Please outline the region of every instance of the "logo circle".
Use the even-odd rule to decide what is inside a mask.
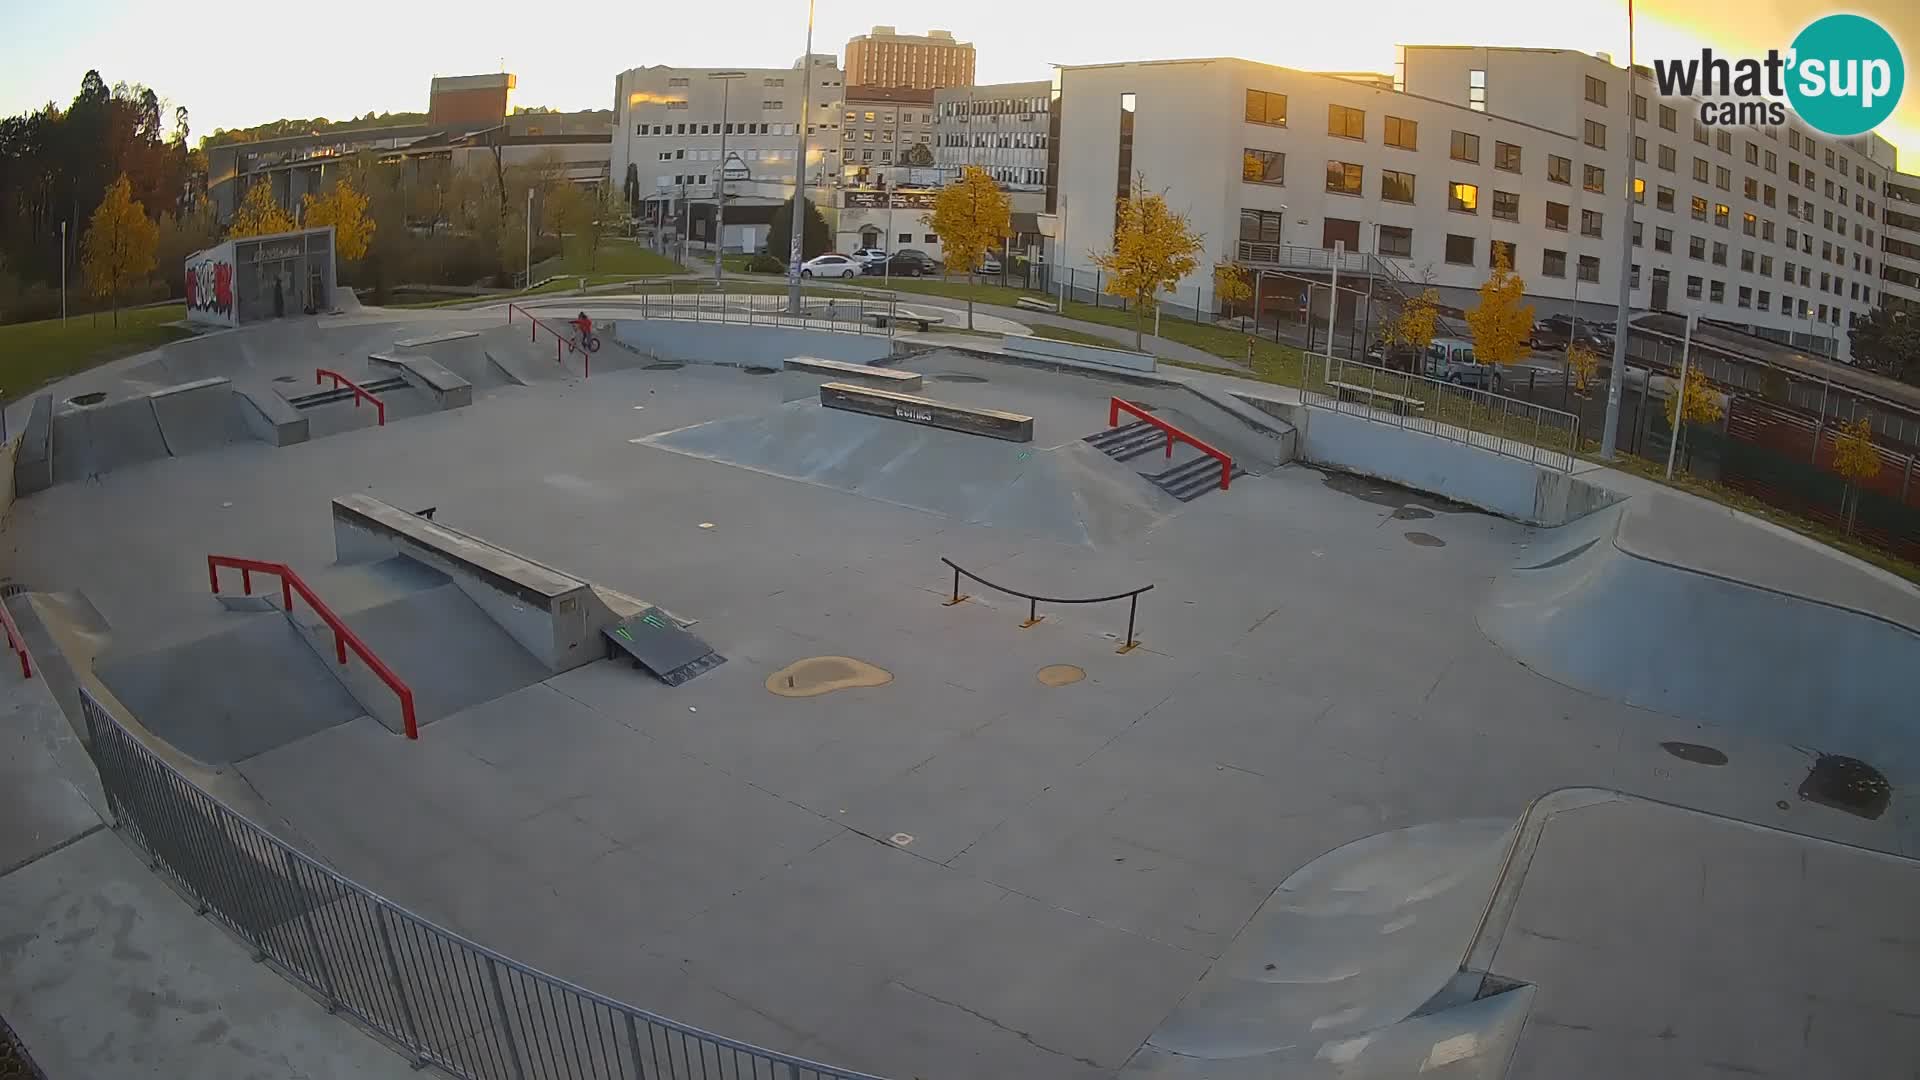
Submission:
[[[1796,65],[1787,76],[1787,94],[1795,112],[1813,128],[1833,136],[1853,136],[1869,131],[1890,117],[1904,89],[1904,63],[1900,49],[1890,34],[1875,21],[1854,14],[1835,14],[1822,17],[1803,28],[1792,43]]]

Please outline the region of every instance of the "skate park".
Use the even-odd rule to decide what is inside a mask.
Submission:
[[[539,330],[580,307],[571,300],[526,311],[350,312],[208,334],[84,374],[8,410],[21,439],[8,527],[20,633],[139,840],[188,883],[227,865],[243,818],[305,858],[269,902],[199,886],[238,939],[407,1057],[466,1076],[1615,1076],[1624,1072],[1897,1075],[1920,1049],[1911,911],[1920,834],[1905,794],[1920,772],[1908,724],[1920,660],[1920,598],[1911,587],[1766,524],[1664,492],[1505,457],[1191,372],[1100,369],[1000,355],[940,334],[851,333],[843,326],[705,324],[588,300],[608,342],[587,358]],[[397,959],[357,951],[348,883],[394,904]],[[502,986],[450,950],[440,930],[515,965]],[[211,799],[185,820],[151,787],[159,775]]]

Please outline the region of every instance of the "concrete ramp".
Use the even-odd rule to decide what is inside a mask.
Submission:
[[[792,402],[764,414],[727,418],[642,439],[643,444],[942,514],[967,522],[997,526],[1067,543],[1098,547],[1137,533],[1177,510],[1180,504],[1123,465],[1078,442],[1055,448],[1037,448],[827,408],[808,402]]]
[[[167,450],[174,456],[200,452],[251,440],[252,436],[230,383],[227,378],[211,378],[155,391],[149,398]]]
[[[55,411],[52,420],[53,482],[64,483],[92,478],[136,464],[170,456],[153,404],[146,394],[96,404],[71,406]]]

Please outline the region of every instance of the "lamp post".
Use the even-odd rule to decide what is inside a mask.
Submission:
[[[745,77],[745,71],[722,71],[708,73],[708,79],[721,81],[723,86],[723,104],[719,155],[720,163],[716,178],[716,200],[714,261],[716,290],[722,286],[724,246],[724,218],[726,194],[726,175],[729,165],[727,150],[728,121],[731,82]]]
[[[526,275],[524,287],[530,290],[534,284],[531,277],[531,237],[534,225],[533,221],[534,189],[530,187],[527,194],[526,226],[525,235],[525,251]]]
[[[1665,476],[1671,482],[1675,461],[1675,453],[1685,421],[1685,389],[1689,373],[1691,336],[1697,321],[1697,314],[1689,310],[1685,318],[1685,323],[1680,380],[1675,392],[1677,399],[1674,415],[1674,422],[1670,425],[1669,438],[1669,450],[1666,463]]]
[[[800,275],[803,246],[804,212],[804,184],[807,164],[808,126],[811,113],[810,95],[812,78],[811,43],[814,19],[814,0],[808,0],[806,47],[802,58],[803,80],[802,114],[798,126],[798,150],[791,218],[790,256],[788,266],[788,307],[790,315],[799,316],[801,308]]]
[[[62,219],[61,226],[61,318],[64,325],[67,317],[66,290],[67,276],[67,222]]]
[[[1633,147],[1637,135],[1634,81],[1635,62],[1633,0],[1627,0],[1628,56],[1626,87],[1627,137],[1625,145],[1627,167],[1623,198],[1616,336],[1608,384],[1608,393],[1602,435],[1600,455],[1603,460],[1614,460],[1631,321],[1630,314],[1631,295],[1630,272],[1632,257],[1632,225],[1634,218],[1634,196],[1635,165]]]

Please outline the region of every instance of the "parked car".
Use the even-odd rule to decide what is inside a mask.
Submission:
[[[879,248],[860,248],[853,251],[849,257],[863,267],[867,264],[885,260],[888,256],[888,252]]]
[[[865,264],[862,269],[865,274],[877,276],[884,274],[902,277],[917,277],[938,272],[938,263],[923,251],[908,248],[894,252],[889,258]]]
[[[978,269],[978,274],[997,275],[1002,271],[1002,264],[994,253],[989,252],[985,254]]]
[[[861,271],[860,265],[848,256],[834,253],[830,253],[817,256],[803,263],[800,274],[804,277],[851,278],[857,276]]]
[[[1429,345],[1425,358],[1424,367],[1426,376],[1451,383],[1498,391],[1502,385],[1502,376],[1496,366],[1477,361],[1472,342],[1457,338],[1437,338]]]
[[[1565,315],[1555,315],[1535,323],[1530,343],[1534,349],[1565,349],[1570,341],[1597,350],[1611,350],[1613,337],[1602,326],[1582,320],[1575,320]]]

